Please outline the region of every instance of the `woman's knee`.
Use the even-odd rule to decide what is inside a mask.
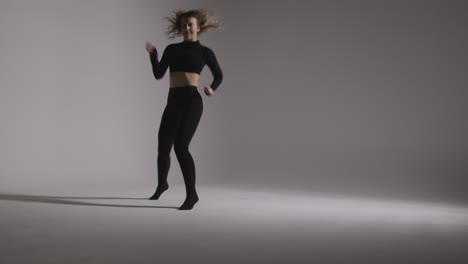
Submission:
[[[170,152],[172,148],[172,144],[164,143],[159,143],[158,148],[158,154],[161,155],[170,155]]]
[[[178,143],[176,142],[174,145],[174,150],[177,156],[178,155],[185,154],[189,152],[188,144]]]

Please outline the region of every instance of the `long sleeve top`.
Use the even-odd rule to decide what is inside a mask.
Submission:
[[[164,51],[160,61],[158,61],[158,53],[155,48],[150,54],[150,56],[154,77],[159,80],[164,76],[169,66],[170,72],[192,72],[200,74],[204,66],[207,64],[213,75],[213,80],[210,87],[215,91],[219,86],[223,79],[223,73],[218,63],[216,56],[213,51],[209,48],[200,44],[199,40],[196,41],[185,41],[168,45]]]

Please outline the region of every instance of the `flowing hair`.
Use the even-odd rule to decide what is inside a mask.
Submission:
[[[222,28],[218,20],[213,14],[210,10],[202,9],[194,9],[187,11],[180,9],[172,11],[171,15],[165,18],[169,23],[166,33],[166,38],[172,39],[178,36],[181,36],[182,34],[181,30],[182,18],[187,17],[196,17],[200,30],[197,34],[201,34],[205,32],[209,29],[222,29]]]

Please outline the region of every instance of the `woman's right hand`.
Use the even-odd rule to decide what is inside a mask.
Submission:
[[[153,44],[148,41],[146,43],[146,50],[150,53],[154,53],[152,52],[156,51],[156,49]]]

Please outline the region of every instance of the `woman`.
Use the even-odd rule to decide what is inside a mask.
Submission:
[[[168,67],[170,68],[170,85],[167,102],[162,117],[158,134],[158,156],[157,160],[158,172],[158,185],[154,194],[149,200],[157,200],[163,192],[169,188],[167,177],[170,166],[170,152],[173,145],[184,179],[187,197],[178,210],[191,210],[199,199],[195,187],[195,166],[194,161],[189,151],[189,145],[200,121],[203,110],[203,102],[200,94],[197,89],[199,76],[205,64],[209,66],[214,78],[210,86],[205,86],[204,91],[207,96],[212,96],[222,81],[223,75],[213,51],[209,48],[202,45],[198,39],[198,35],[211,28],[220,28],[219,22],[205,9],[197,9],[188,11],[181,10],[173,11],[172,17],[167,17],[170,24],[166,33],[169,39],[182,35],[184,39],[182,42],[170,44],[165,49],[159,62],[158,53],[155,47],[150,42],[146,42],[146,49],[150,55],[154,77],[158,80],[163,77]]]

